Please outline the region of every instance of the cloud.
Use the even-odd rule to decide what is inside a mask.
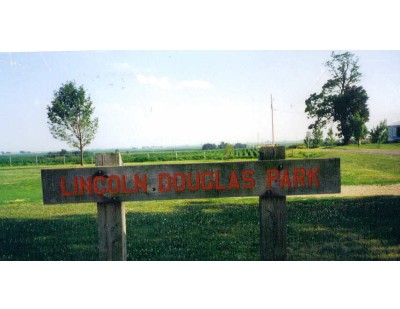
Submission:
[[[146,85],[154,86],[160,88],[164,90],[169,90],[173,88],[173,86],[169,80],[165,77],[161,77],[161,78],[153,76],[148,76],[141,74],[137,74],[136,77],[139,83]]]
[[[160,89],[167,90],[178,89],[176,90],[185,89],[207,89],[211,87],[211,85],[209,82],[200,80],[185,80],[173,83],[166,77],[158,77],[150,75],[136,74],[136,78],[138,82],[144,85],[148,85],[160,88]]]
[[[126,62],[117,62],[112,64],[112,67],[118,71],[126,73],[130,73],[135,72],[135,68],[130,64]]]
[[[210,83],[206,81],[196,80],[190,80],[186,81],[182,81],[178,83],[177,83],[176,87],[179,89],[187,88],[202,89],[207,89],[211,87],[211,85]]]

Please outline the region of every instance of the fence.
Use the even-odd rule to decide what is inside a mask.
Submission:
[[[120,152],[124,163],[144,162],[171,161],[221,160],[230,159],[254,159],[258,158],[258,149],[254,148],[244,148],[242,149],[235,149],[229,153],[223,149],[209,150],[192,150],[170,151],[132,151]],[[39,165],[63,165],[80,164],[80,156],[73,154],[62,155],[30,154],[8,154],[4,155],[0,155],[0,166],[16,166]],[[94,153],[88,153],[84,155],[84,164],[94,164]]]
[[[80,155],[22,155],[14,154],[12,155],[0,155],[0,166],[16,166],[39,165],[57,165],[80,164]],[[93,155],[89,156],[84,156],[84,163],[89,164],[93,163],[94,159]]]

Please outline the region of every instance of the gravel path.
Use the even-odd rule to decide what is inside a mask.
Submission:
[[[392,185],[372,185],[350,186],[342,186],[341,188],[342,192],[339,194],[335,194],[338,196],[363,196],[386,195],[393,195],[400,196],[400,184],[396,184]]]
[[[385,195],[400,196],[400,184],[395,184],[393,185],[370,185],[348,186],[341,186],[341,193],[335,194],[310,195],[308,196],[317,197],[325,197],[329,196],[336,197],[362,196],[383,196]]]

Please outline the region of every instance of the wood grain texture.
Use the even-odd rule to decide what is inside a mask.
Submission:
[[[266,261],[282,261],[287,259],[287,220],[286,197],[260,197],[259,202],[260,238],[260,248],[261,260]]]
[[[266,147],[261,147],[259,153],[259,160],[269,160],[284,159],[285,157],[285,146],[273,146],[275,147],[268,146],[264,146]]]
[[[116,152],[118,153],[105,153],[107,154],[100,153],[95,155],[95,165],[98,166],[122,166],[123,164],[122,159],[120,153]]]
[[[115,201],[109,201],[97,203],[97,218],[98,230],[99,252],[99,260],[116,261],[127,261],[126,238],[126,226],[125,205],[123,202]],[[96,155],[96,165],[101,166],[101,164],[114,165],[118,166],[122,164],[121,157],[119,153],[116,154],[113,153],[107,154]]]
[[[189,164],[152,165],[132,166],[112,166],[89,168],[59,169],[45,169],[41,171],[42,177],[43,200],[45,204],[55,204],[70,203],[156,200],[227,197],[262,196],[279,196],[311,194],[340,193],[340,159],[330,159],[251,161]],[[309,186],[308,172],[313,171],[318,180],[318,186],[312,176]],[[270,179],[268,183],[268,170],[272,171]],[[303,171],[306,175],[301,179]]]
[[[97,203],[97,216],[98,232],[99,254],[99,259],[105,261],[127,261],[126,240],[126,226],[125,207],[124,203],[116,202],[118,203]]]
[[[263,195],[259,197],[259,209],[260,231],[260,250],[261,260],[266,261],[283,261],[287,259],[287,221],[286,200],[286,196]],[[285,159],[285,146],[275,146],[273,147],[264,147],[260,149],[260,160]]]

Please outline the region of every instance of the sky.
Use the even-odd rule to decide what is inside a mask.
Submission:
[[[305,137],[308,125],[312,122],[304,112],[305,101],[312,92],[319,92],[330,74],[324,64],[330,57],[332,50],[314,51],[270,51],[266,50],[246,51],[207,50],[189,51],[155,51],[106,51],[0,52],[0,109],[1,151],[52,151],[71,148],[64,142],[55,140],[48,129],[46,107],[52,101],[55,91],[68,81],[74,81],[78,86],[82,85],[94,103],[95,109],[94,116],[99,118],[99,130],[88,149],[139,148],[149,146],[177,146],[224,142],[235,143],[267,143],[272,141],[271,110],[271,94],[274,110],[275,141],[298,141]],[[368,51],[352,51],[358,57],[362,77],[361,84],[369,95],[370,121],[366,124],[370,128],[386,118],[389,123],[400,120],[400,89],[400,51]]]

